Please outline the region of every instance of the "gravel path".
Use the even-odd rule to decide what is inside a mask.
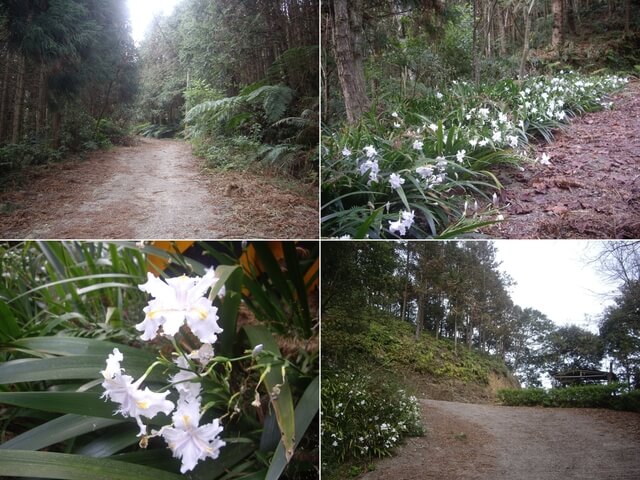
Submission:
[[[25,182],[22,189],[5,192],[0,198],[0,205],[5,212],[0,221],[0,238],[121,238],[136,239],[159,238],[318,238],[317,202],[312,192],[304,195],[275,184],[273,180],[244,172],[218,172],[211,175],[201,173],[198,160],[191,153],[189,145],[181,141],[142,139],[136,147],[118,147],[106,152],[95,152],[87,160],[64,162],[41,169]]]
[[[489,480],[497,479],[540,480],[591,479],[640,479],[640,414],[596,409],[557,409],[522,407],[507,407],[426,400],[422,400],[424,422],[427,428],[427,436],[419,438],[412,438],[396,452],[397,456],[382,460],[376,466],[376,470],[363,475],[361,479],[372,480],[392,479],[399,480],[433,479],[448,480],[458,479]]]

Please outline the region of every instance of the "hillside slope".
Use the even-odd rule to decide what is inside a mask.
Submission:
[[[365,315],[363,319],[355,321],[351,315],[338,311],[333,311],[323,315],[322,345],[323,349],[323,368],[356,368],[364,366],[369,370],[378,370],[391,374],[411,388],[419,398],[475,403],[491,403],[495,401],[497,390],[501,388],[518,388],[519,384],[501,359],[467,348],[459,343],[456,348],[450,339],[436,339],[430,332],[423,332],[419,341],[416,341],[413,326],[394,317],[377,312]]]

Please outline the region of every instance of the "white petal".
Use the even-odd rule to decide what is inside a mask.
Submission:
[[[210,303],[207,299],[201,297],[199,301],[191,307],[191,309],[187,314],[187,323],[192,332],[204,343],[215,343],[218,333],[223,331],[218,325],[217,308]]]
[[[172,295],[171,288],[160,278],[155,276],[151,273],[147,273],[147,282],[138,286],[141,291],[151,294],[155,298],[165,298],[169,295]]]
[[[119,363],[123,360],[123,355],[118,348],[114,348],[113,353],[109,355],[106,362],[107,364],[106,368],[101,372],[105,378],[113,378],[117,374],[121,374],[122,370]]]
[[[216,283],[219,279],[215,275],[214,269],[208,269],[203,277],[196,277],[196,281],[194,286],[189,290],[188,297],[188,303],[196,302],[199,297],[203,297],[209,288]]]
[[[167,391],[161,393],[152,391],[147,387],[143,390],[139,390],[137,389],[133,392],[132,397],[135,403],[135,411],[133,406],[130,411],[137,413],[136,414],[150,419],[155,417],[158,413],[162,412],[168,415],[174,410],[175,406],[172,401],[166,400],[166,396],[171,392]]]
[[[159,328],[164,324],[165,320],[162,315],[157,314],[157,308],[154,308],[157,302],[158,301],[152,301],[143,310],[146,315],[144,320],[140,323],[135,325],[135,329],[144,333],[141,336],[142,339],[148,341],[156,337]]]

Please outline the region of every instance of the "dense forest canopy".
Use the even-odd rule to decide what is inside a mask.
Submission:
[[[376,242],[328,242],[323,247],[323,274],[322,309],[326,312],[336,309],[345,310],[358,319],[366,316],[367,309],[383,311],[414,326],[417,339],[425,329],[437,337],[452,339],[456,349],[466,347],[476,349],[502,358],[523,383],[540,386],[543,373],[560,372],[574,368],[599,369],[605,356],[613,361],[614,370],[622,375],[629,387],[638,385],[640,378],[640,310],[637,293],[640,282],[640,245],[636,242],[604,244],[603,248],[616,246],[616,250],[601,252],[602,271],[625,273],[630,280],[622,285],[615,303],[602,314],[599,335],[576,325],[560,326],[536,309],[520,307],[511,300],[509,288],[513,280],[499,268],[495,246],[490,242],[410,242],[406,243]]]
[[[3,0],[0,4],[0,112],[0,144],[40,144],[55,149],[62,148],[74,150],[104,141],[130,116],[130,106],[137,92],[137,54],[131,38],[126,0]]]
[[[314,179],[318,138],[318,0],[243,1],[211,0],[183,0],[170,17],[155,16],[145,39],[137,48],[132,39],[126,0],[1,0],[0,7],[0,142],[3,167],[9,169],[62,157],[68,151],[89,150],[123,142],[131,132],[158,137],[184,135],[194,144],[196,152],[217,165],[233,155],[265,162],[302,177]]]

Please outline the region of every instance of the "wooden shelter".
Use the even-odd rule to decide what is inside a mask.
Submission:
[[[611,368],[609,372],[600,370],[575,368],[570,370],[559,372],[550,372],[551,377],[562,385],[569,385],[593,383],[608,383],[618,380],[617,376],[613,373]]]

